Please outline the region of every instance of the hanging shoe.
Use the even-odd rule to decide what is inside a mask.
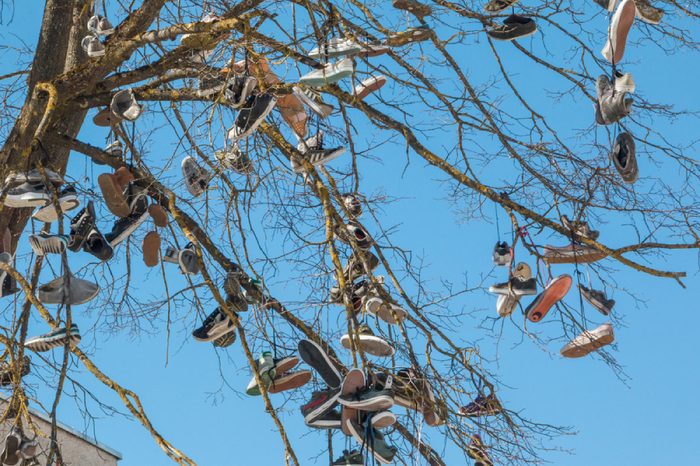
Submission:
[[[315,113],[322,118],[327,118],[333,111],[334,107],[331,105],[324,102],[319,92],[310,88],[299,86],[294,86],[293,91],[298,99],[310,108]]]
[[[110,35],[114,33],[114,28],[107,18],[100,16],[95,15],[91,17],[88,21],[87,26],[87,30],[98,36],[106,36]]]
[[[366,429],[357,423],[351,420],[347,422],[348,428],[355,439],[362,448],[366,448],[368,452],[372,454],[377,462],[384,464],[390,464],[393,460],[397,452],[397,448],[389,445],[385,442],[383,434],[375,429]]]
[[[566,214],[562,214],[560,218],[562,225],[576,235],[594,240],[598,240],[600,232],[596,230],[592,230],[589,226],[587,222],[583,221],[574,221],[570,220]]]
[[[607,317],[611,312],[615,304],[615,300],[607,298],[604,292],[596,290],[590,289],[581,284],[578,285],[578,286],[582,296],[588,302],[596,309]]]
[[[128,216],[117,220],[114,224],[111,232],[108,233],[104,236],[113,248],[125,240],[142,224],[148,219],[148,200],[146,196],[143,192],[138,191],[132,182],[127,188],[127,201],[129,202],[130,212]]]
[[[634,93],[636,89],[636,85],[635,84],[631,73],[624,73],[620,70],[616,70],[614,75],[615,77],[614,82],[614,86],[615,92],[619,92]]]
[[[415,0],[392,0],[392,6],[395,8],[406,11],[421,19],[432,14],[432,8],[426,4],[421,3]]]
[[[122,157],[123,155],[123,146],[122,144],[119,140],[115,140],[115,141],[106,146],[103,150],[108,154],[112,156],[118,157]]]
[[[385,429],[392,426],[396,423],[397,419],[395,414],[390,411],[379,411],[372,413],[367,413],[363,422],[363,423],[369,420],[371,426],[375,429]]]
[[[95,225],[96,219],[93,201],[88,201],[87,205],[72,218],[70,225],[70,229],[69,240],[67,245],[68,249],[74,252],[78,252],[83,247],[88,235]]]
[[[518,0],[490,0],[484,7],[485,11],[491,14],[496,14],[501,12],[512,6],[518,2]]]
[[[97,36],[93,35],[88,35],[83,38],[81,42],[81,46],[82,48],[90,58],[97,58],[101,57],[105,55],[105,48]]]
[[[370,249],[374,243],[373,239],[369,235],[365,229],[358,223],[351,220],[345,227],[344,231],[340,229],[338,236],[339,239],[347,244],[352,244],[352,240],[361,249],[366,251]]]
[[[636,8],[635,16],[644,22],[655,25],[658,25],[661,21],[664,15],[664,11],[660,9],[654,7],[646,0],[634,0]]]
[[[52,183],[57,189],[64,184],[64,180],[61,175],[51,169],[45,168],[44,171],[46,175],[46,180],[39,169],[32,169],[27,172],[12,172],[5,178],[4,186],[12,188],[20,185],[24,183]]]
[[[374,254],[369,251],[363,251],[359,254],[356,250],[349,259],[347,264],[344,269],[343,273],[347,282],[353,282],[358,278],[365,275],[366,273],[362,259],[364,258],[364,263],[366,263],[370,272],[377,268],[379,265],[379,259]]]
[[[385,45],[396,47],[418,42],[424,41],[430,38],[432,31],[427,25],[421,25],[417,27],[412,27],[404,31],[394,33],[388,36],[385,41]]]
[[[546,287],[530,304],[525,311],[528,320],[532,322],[538,322],[542,320],[553,306],[564,298],[570,289],[572,282],[571,276],[567,274],[563,274],[550,281]]]
[[[467,454],[470,458],[474,459],[476,465],[489,466],[493,466],[493,462],[488,455],[486,446],[483,443],[479,434],[472,434],[470,442],[467,448]]]
[[[511,295],[516,296],[533,295],[537,294],[536,278],[523,279],[513,276],[506,282],[493,285],[489,287],[489,292],[501,295]]]
[[[590,246],[583,244],[575,244],[573,243],[562,247],[548,245],[544,247],[544,252],[543,259],[547,264],[564,263],[590,263],[598,261],[606,257],[606,253],[600,251]]]
[[[224,94],[226,98],[231,104],[232,107],[237,109],[243,106],[257,85],[257,80],[255,77],[242,75],[237,75],[228,80],[224,89]]]
[[[5,438],[4,447],[0,455],[0,463],[4,465],[20,465],[22,459],[20,455],[20,447],[22,439],[22,432],[15,426],[13,426]]]
[[[41,233],[29,236],[29,242],[32,249],[36,255],[41,256],[48,254],[60,254],[66,251],[69,240],[69,235],[60,235],[41,232]]]
[[[341,456],[333,462],[331,466],[365,466],[365,460],[364,456],[361,451],[357,450],[347,451],[349,450],[344,450],[342,456]]]
[[[44,304],[63,304],[78,305],[86,303],[95,298],[98,294],[100,290],[98,285],[83,279],[77,277],[68,272],[61,276],[39,287],[38,292],[38,298]]]
[[[505,266],[509,267],[511,263],[512,259],[512,250],[509,246],[507,242],[497,242],[494,248],[493,254],[492,256],[494,264],[498,266]]]
[[[46,185],[42,182],[32,182],[28,181],[9,189],[5,198],[4,206],[15,208],[22,208],[45,207],[51,200],[51,195]]]
[[[386,76],[381,75],[379,76],[373,76],[368,78],[364,80],[355,87],[353,92],[355,96],[358,100],[362,100],[372,93],[382,88],[386,84],[387,80]]]
[[[124,186],[121,179],[114,173],[104,173],[98,176],[98,184],[100,188],[107,207],[115,216],[122,218],[129,216],[131,210],[129,205],[126,200],[124,192]]]
[[[173,263],[179,265],[180,269],[183,274],[194,275],[199,273],[199,268],[195,251],[193,246],[190,242],[183,250],[177,250],[171,247],[168,247],[163,257],[163,261]]]
[[[341,196],[345,207],[350,215],[354,217],[359,217],[362,213],[362,205],[357,195],[350,193],[348,193]]]
[[[225,348],[232,345],[236,340],[236,332],[231,332],[223,335],[213,340],[212,344],[216,347]]]
[[[132,89],[126,89],[117,92],[113,97],[111,103],[110,108],[113,114],[118,118],[130,121],[135,121],[143,112],[145,108],[144,106],[138,103]]]
[[[168,223],[168,218],[167,211],[163,207],[158,204],[150,204],[147,210],[155,225],[156,226],[162,228],[167,227]]]
[[[78,207],[80,203],[78,199],[77,192],[73,186],[67,186],[58,193],[58,203],[62,213],[68,212]],[[38,209],[33,213],[32,218],[45,223],[50,223],[58,220],[59,214],[52,201],[47,205]]]
[[[277,107],[283,120],[292,130],[297,138],[305,138],[308,131],[308,115],[302,102],[293,93],[278,97]]]
[[[94,256],[102,261],[109,261],[113,256],[113,249],[111,245],[98,229],[95,225],[88,234],[83,246],[83,250]]]
[[[110,127],[117,126],[122,120],[112,113],[109,107],[99,110],[97,114],[93,118],[93,122],[96,126],[105,127]]]
[[[351,397],[358,393],[367,386],[367,379],[363,370],[358,368],[353,368],[346,373],[343,379],[338,396]],[[360,412],[355,408],[353,408],[342,404],[341,409],[341,429],[344,434],[348,436],[352,435],[347,425],[348,421],[360,422]]]
[[[499,295],[497,301],[496,308],[498,313],[500,317],[506,317],[512,314],[517,307],[521,297],[509,294],[504,295]]]
[[[343,56],[349,56],[354,55],[362,51],[363,47],[349,38],[345,38],[333,37],[320,47],[316,47],[309,52],[308,56],[317,60],[324,57],[331,58],[335,58]]]
[[[601,52],[603,56],[611,63],[616,64],[620,62],[624,54],[627,37],[635,18],[637,9],[634,0],[622,0],[619,4],[612,17],[609,25],[607,42]]]
[[[614,340],[614,332],[611,323],[606,323],[590,331],[586,330],[579,335],[561,349],[562,356],[570,358],[577,358],[585,356],[592,352],[612,343]]]
[[[144,262],[147,267],[155,267],[159,262],[159,255],[161,242],[161,238],[158,232],[154,231],[150,231],[145,236],[142,243],[143,257]]]
[[[331,148],[327,149],[323,147],[323,140],[324,132],[319,130],[318,134],[298,144],[297,148],[306,160],[314,166],[324,165],[328,162],[336,158],[344,153],[345,149],[341,147]],[[305,172],[304,166],[293,157],[290,160],[292,170],[296,173],[301,173]]]
[[[333,410],[334,406],[337,404],[337,400],[340,394],[340,388],[326,388],[328,389],[313,392],[310,401],[301,406],[300,410],[304,418],[304,422],[308,425],[313,425],[322,417],[327,413]]]
[[[266,390],[272,382],[276,375],[276,371],[272,354],[273,353],[269,352],[263,352],[259,359],[256,361],[254,370],[256,371],[261,382],[265,386]],[[255,396],[261,394],[256,378],[253,376],[246,389],[246,394],[250,396]]]
[[[355,342],[363,352],[379,357],[387,357],[392,356],[395,352],[394,348],[384,339],[374,335],[371,329],[366,324],[360,324],[355,333]],[[340,342],[343,347],[349,350],[352,350],[352,343],[350,334],[346,334],[341,337]]]
[[[631,184],[637,181],[639,174],[637,165],[635,144],[634,140],[630,134],[626,132],[621,132],[617,137],[614,145],[609,157],[613,162],[616,169],[625,183]]]
[[[504,20],[502,25],[498,25],[487,29],[486,34],[495,40],[504,41],[510,41],[527,37],[533,35],[537,32],[537,27],[535,22],[530,18],[513,14],[508,17]]]
[[[298,344],[298,353],[300,358],[317,372],[329,387],[336,388],[340,386],[342,380],[340,373],[326,352],[320,345],[310,340],[301,340]]]
[[[323,68],[312,71],[301,77],[300,76],[299,82],[305,85],[316,87],[321,87],[336,83],[342,79],[352,75],[354,67],[354,61],[350,58],[345,58],[337,62],[326,64]]]
[[[46,334],[30,338],[26,340],[24,346],[29,349],[35,352],[45,352],[55,348],[64,347],[67,342],[75,346],[81,341],[80,333],[77,324],[73,323],[70,328],[70,330],[65,327],[62,327]]]
[[[196,329],[191,333],[196,341],[207,342],[215,340],[227,334],[235,331],[235,326],[229,317],[224,313],[222,309],[217,307],[204,321],[201,327]]]
[[[365,301],[365,310],[370,314],[376,316],[386,323],[393,324],[397,324],[403,321],[407,316],[407,311],[399,306],[385,301],[378,296],[372,295],[368,295]]]
[[[503,408],[493,392],[487,396],[479,395],[471,402],[465,406],[460,408],[458,414],[467,417],[481,417],[497,415],[503,411]]]
[[[233,126],[228,133],[228,139],[234,142],[247,137],[251,135],[266,118],[277,103],[277,99],[273,95],[266,93],[249,96],[245,104],[239,111],[237,115]]]
[[[620,120],[631,113],[632,109],[633,99],[625,92],[615,92],[614,86],[606,75],[600,75],[598,78],[596,88],[597,95],[596,122],[601,125],[608,125],[616,122]],[[633,0],[624,0],[630,2]]]
[[[206,191],[212,176],[209,172],[198,164],[192,156],[186,156],[182,161],[181,166],[182,172],[186,187],[191,195],[197,197]]]
[[[0,386],[5,387],[12,385],[13,381],[14,368],[12,366],[9,361],[3,361],[0,365]],[[31,369],[31,361],[29,357],[25,355],[21,362],[15,361],[15,364],[19,364],[20,368],[20,378],[21,378],[29,374]]]
[[[253,173],[254,169],[253,163],[245,152],[241,150],[237,143],[234,143],[230,149],[215,152],[215,157],[219,162],[223,168],[231,169],[237,173],[246,175]]]

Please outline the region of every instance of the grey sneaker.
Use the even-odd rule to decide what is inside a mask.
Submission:
[[[104,148],[104,152],[108,153],[108,154],[113,156],[120,157],[123,155],[123,147],[122,143],[118,140],[115,140],[115,141],[108,145]]]
[[[343,204],[348,211],[351,216],[355,217],[359,217],[362,213],[362,205],[357,195],[350,193],[342,195]]]
[[[183,176],[187,189],[192,196],[198,196],[205,192],[212,177],[210,173],[196,162],[194,158],[190,156],[186,156],[182,161],[181,166]]]
[[[599,231],[595,230],[591,230],[587,222],[583,221],[571,221],[566,214],[562,214],[560,218],[562,225],[566,228],[570,230],[574,233],[579,236],[588,238],[593,240],[597,240],[599,236]]]
[[[88,21],[87,27],[89,31],[96,35],[106,36],[110,35],[114,33],[114,28],[107,18],[100,16],[95,15],[91,17]]]
[[[492,256],[494,264],[498,266],[510,266],[512,259],[512,250],[509,246],[507,242],[497,242],[494,248],[493,254]]]
[[[318,429],[341,429],[341,418],[342,420],[341,412],[337,409],[331,409],[314,418],[312,421],[306,422],[307,426]],[[361,466],[365,463],[360,463]]]
[[[5,200],[5,206],[15,208],[45,207],[51,200],[51,195],[46,185],[42,182],[32,182],[28,181],[8,190]]]
[[[65,183],[61,175],[51,169],[45,168],[46,178],[45,180],[39,169],[32,169],[25,173],[23,172],[13,172],[8,175],[5,180],[4,186],[13,187],[20,185],[27,182],[34,183],[52,183],[55,187],[59,187]]]
[[[618,134],[613,148],[609,155],[622,179],[626,183],[631,184],[638,180],[638,168],[636,158],[635,142],[631,135],[626,132]]]
[[[615,92],[614,86],[606,75],[600,75],[597,81],[596,89],[597,93],[597,98],[596,123],[603,125],[608,125],[616,122],[620,120],[631,113],[633,100],[626,92]]]
[[[76,305],[83,304],[95,298],[100,290],[98,285],[75,276],[70,273],[67,273],[62,276],[55,279],[39,287],[38,297],[41,302],[45,304],[65,304]]]
[[[138,103],[132,89],[120,90],[113,96],[110,107],[113,114],[119,118],[130,121],[135,121],[143,112],[145,108],[144,106]]]
[[[231,320],[218,306],[204,321],[201,327],[196,329],[191,333],[196,341],[207,342],[215,340],[222,336],[235,331],[235,326]]]
[[[26,340],[24,346],[29,349],[35,352],[44,352],[49,351],[52,349],[65,346],[66,343],[70,343],[76,345],[80,342],[81,338],[77,324],[73,323],[70,328],[70,332],[66,327],[59,328],[49,333],[35,337],[30,338]]]
[[[330,39],[326,43],[319,47],[316,47],[307,53],[310,58],[319,59],[323,57],[332,58],[354,55],[363,50],[363,47],[350,38],[335,37]],[[305,83],[301,79],[300,82]],[[324,85],[322,83],[318,85]]]
[[[324,102],[319,92],[309,88],[298,86],[293,87],[293,91],[297,98],[306,105],[314,112],[322,118],[326,118],[333,112],[334,108],[333,106]]]
[[[101,57],[105,55],[105,47],[100,41],[98,37],[94,35],[88,35],[83,38],[81,42],[81,46],[86,53],[90,58],[97,58]]]
[[[224,94],[226,98],[231,104],[232,108],[239,108],[243,106],[253,91],[257,84],[257,78],[250,76],[236,75],[229,79],[224,88]]]
[[[592,305],[596,309],[604,315],[608,316],[615,304],[615,300],[607,298],[604,292],[587,288],[583,285],[579,284],[579,289],[584,299]]]
[[[502,25],[493,26],[486,31],[487,35],[488,35],[495,40],[506,41],[510,41],[530,36],[537,32],[537,27],[535,22],[530,18],[518,15],[511,15],[504,20]]]
[[[537,288],[536,279],[532,278],[523,280],[514,276],[507,282],[496,284],[489,287],[489,292],[496,294],[503,295],[523,296],[524,295],[533,295],[537,294]]]

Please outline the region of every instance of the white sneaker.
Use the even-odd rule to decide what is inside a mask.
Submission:
[[[605,323],[595,329],[590,331],[586,330],[561,349],[562,356],[570,358],[577,358],[585,356],[590,353],[614,342],[614,334],[612,325],[609,323]]]
[[[633,78],[631,73],[624,73],[617,71],[615,75],[614,88],[616,92],[623,92],[634,93],[636,88],[636,84],[634,83]]]

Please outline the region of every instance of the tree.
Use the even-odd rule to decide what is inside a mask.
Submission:
[[[270,344],[293,348],[302,337],[322,344],[344,373],[329,327],[320,324],[335,280],[347,315],[343,322],[352,337],[367,316],[354,310],[351,275],[343,269],[352,260],[380,300],[408,310],[401,325],[380,327],[398,351],[387,368],[367,356],[356,339],[350,339],[352,365],[379,373],[407,366],[424,373],[436,398],[422,407],[451,419],[438,432],[465,453],[476,427],[485,432],[491,455],[507,463],[536,462],[540,457],[532,442],[562,430],[525,419],[507,407],[497,416],[471,423],[456,422],[459,411],[473,396],[495,394],[500,383],[474,347],[463,347],[449,318],[430,311],[466,289],[429,290],[423,285],[416,257],[391,242],[392,231],[373,231],[372,252],[386,271],[385,284],[377,276],[359,236],[347,238],[346,225],[354,217],[342,194],[357,192],[365,210],[374,215],[384,200],[362,197],[358,160],[373,156],[373,149],[388,143],[404,145],[408,164],[421,160],[440,173],[461,218],[499,221],[485,209],[490,204],[512,224],[514,250],[540,264],[535,274],[542,287],[555,276],[546,253],[536,239],[553,232],[604,259],[589,266],[603,285],[614,280],[613,264],[683,284],[684,271],[664,270],[656,264],[667,250],[698,249],[697,162],[687,155],[689,148],[669,141],[654,128],[661,118],[687,123],[693,114],[635,97],[635,112],[614,125],[598,128],[592,124],[577,135],[530,103],[531,90],[519,88],[503,56],[514,51],[532,67],[559,76],[566,87],[550,90],[559,99],[577,99],[584,108],[596,102],[596,76],[611,71],[596,49],[601,37],[600,11],[578,3],[544,3],[522,9],[550,36],[572,45],[572,57],[552,57],[545,47],[517,40],[503,47],[483,32],[499,21],[471,2],[433,1],[429,18],[388,8],[387,2],[321,2],[258,0],[202,2],[147,0],[133,3],[47,0],[38,42],[27,67],[0,77],[7,104],[1,121],[7,137],[0,153],[2,178],[36,168],[65,174],[70,159],[84,156],[86,163],[131,170],[137,186],[170,214],[169,239],[176,249],[191,241],[201,275],[191,276],[183,290],[169,290],[162,301],[151,304],[132,292],[131,272],[141,266],[128,243],[115,250],[115,259],[126,263],[125,276],[115,281],[101,262],[84,268],[99,277],[111,309],[145,309],[143,315],[120,315],[121,323],[138,327],[153,311],[185,298],[201,313],[213,302],[234,324],[241,348],[251,368],[256,368],[256,350]],[[289,126],[294,119],[274,111],[255,133],[232,148],[225,135],[237,111],[224,83],[239,72],[256,77],[258,90],[275,96],[281,108],[291,107],[299,75],[322,67],[328,56],[312,58],[308,51],[338,37],[348,37],[368,48],[385,40],[393,47],[377,61],[365,50],[354,58],[353,82],[382,73],[392,89],[365,101],[342,83],[322,86],[322,97],[336,108],[332,117],[323,120],[309,111],[302,132]],[[52,310],[40,302],[36,292],[46,257],[32,256],[0,268],[16,281],[21,312],[6,323],[5,357],[12,375],[12,398],[7,416],[22,422],[28,400],[20,381],[29,317],[36,312],[53,328],[73,322],[71,305]],[[182,465],[195,462],[172,444],[152,425],[137,395],[112,379],[77,346],[66,343],[52,412],[54,419],[71,362],[75,359],[118,396],[169,457]],[[117,90],[131,89],[153,118],[115,122],[109,137],[125,144],[125,155],[114,155],[79,138],[89,112],[108,108]],[[608,156],[620,130],[633,135],[640,153],[654,152],[681,174],[674,181],[625,184]],[[151,136],[166,134],[215,176],[208,186],[218,186],[218,195],[190,196],[179,181],[165,177],[176,156],[147,157]],[[315,127],[350,152],[338,167],[313,166],[293,141]],[[614,214],[627,217],[639,233],[634,243],[615,248],[575,227],[580,220],[601,221]],[[414,414],[401,417],[391,439],[400,447],[398,458],[419,455],[430,465],[444,464],[436,450],[415,434],[423,416]],[[317,304],[313,315],[297,312],[277,298],[264,279],[283,265],[296,271],[307,302]],[[642,38],[695,52],[691,32],[667,20],[653,26],[636,22]],[[104,39],[105,55],[91,60],[81,46],[89,20],[97,11],[115,21],[115,32]],[[27,236],[33,209],[0,207],[0,231],[9,230],[12,255]],[[574,305],[558,302],[561,339],[569,339],[587,329],[585,314]],[[219,287],[222,277],[235,276],[255,312],[239,313]],[[262,388],[262,400],[279,430],[289,464],[300,464],[267,390]],[[455,51],[479,50],[491,59],[487,78],[470,77],[476,64]],[[685,17],[684,26],[693,27],[697,5],[666,2],[666,17]],[[254,161],[252,170],[230,171],[214,153],[223,149],[223,160],[239,151]],[[359,138],[356,129],[359,124],[375,127],[375,141]],[[432,28],[395,33],[396,26],[407,21]],[[81,195],[101,203],[94,184],[84,184]],[[503,181],[498,168],[516,169],[519,176]],[[270,233],[282,244],[270,249],[260,237]],[[54,443],[48,463],[61,462],[60,451]],[[60,266],[69,272],[72,253],[63,253]],[[558,221],[562,213],[572,217],[574,229]],[[210,10],[219,17],[213,21],[198,19]],[[302,167],[303,176],[289,170],[290,162]],[[11,105],[22,92],[26,96],[20,107]],[[601,349],[605,361],[614,366],[613,356]],[[67,234],[61,214],[57,232]],[[252,371],[259,386],[266,387],[257,371]],[[58,208],[58,193],[52,189],[53,204]],[[7,196],[11,186],[5,184],[0,200]],[[575,279],[580,277],[579,263],[574,261]],[[268,64],[284,81],[269,75]],[[409,35],[422,34],[420,45]]]

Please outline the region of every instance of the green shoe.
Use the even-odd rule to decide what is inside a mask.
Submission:
[[[264,384],[266,389],[269,387],[276,375],[275,363],[271,352],[263,352],[256,364],[256,368],[260,377],[261,382]],[[254,376],[247,387],[246,394],[250,396],[257,396],[261,395],[260,389]]]

